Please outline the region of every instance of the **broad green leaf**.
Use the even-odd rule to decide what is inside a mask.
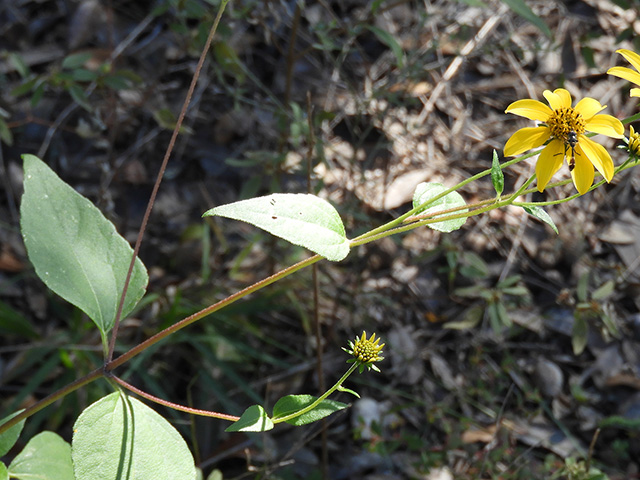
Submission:
[[[25,447],[14,459],[9,466],[10,477],[22,480],[74,480],[74,476],[70,445],[59,436],[52,432],[45,431],[32,438]]]
[[[587,344],[588,338],[588,325],[586,319],[581,315],[576,315],[574,321],[573,329],[572,334],[572,343],[573,351],[575,355],[580,355],[584,350]]]
[[[345,258],[349,252],[349,243],[346,237],[344,226],[338,213],[333,206],[326,201],[313,195],[305,194],[272,194],[267,196],[244,200],[210,209],[202,216],[211,216],[215,215],[247,222],[289,242],[306,248],[332,261],[339,261]]]
[[[326,399],[312,410],[286,421],[287,423],[298,426],[303,425],[317,421],[347,407],[347,404],[332,400]],[[280,398],[274,406],[273,413],[273,420],[281,418],[292,414],[310,405],[318,399],[313,396],[304,394],[302,395],[290,395]]]
[[[2,462],[0,462],[0,480],[9,480],[9,474],[6,465]]]
[[[460,194],[456,192],[452,192],[437,200],[418,212],[419,215],[432,214],[442,211],[458,207],[464,206],[465,202]],[[422,182],[415,188],[413,199],[413,207],[416,208],[433,198],[447,190],[445,186],[439,183],[432,183]],[[459,229],[466,221],[466,217],[428,224],[427,226],[438,231],[447,233]],[[464,209],[456,212],[458,214],[468,212]]]
[[[156,412],[141,402],[120,392],[115,392],[99,400],[83,411],[75,423],[72,445],[72,454],[76,480],[110,480],[117,479],[138,480],[196,480],[196,470],[193,458],[184,440],[171,424]]]
[[[551,218],[545,210],[541,207],[533,205],[535,206],[524,206],[523,209],[529,214],[537,218],[543,222],[549,225],[555,232],[557,234],[559,233],[557,228],[555,224]]]
[[[21,206],[21,229],[29,257],[38,275],[51,290],[82,310],[95,322],[104,338],[114,323],[118,304],[133,251],[127,241],[118,234],[115,228],[89,200],[79,194],[63,181],[46,165],[34,155],[24,155],[24,193]],[[145,267],[137,258],[122,313],[124,318],[135,306],[145,293],[148,277]]]
[[[549,38],[552,38],[552,34],[550,29],[542,19],[534,13],[524,0],[502,0],[502,2],[508,6],[514,12],[537,27],[543,34]]]
[[[23,429],[25,420],[22,420],[17,424],[10,428],[6,431],[0,435],[0,457],[6,455],[16,442],[19,436]],[[0,425],[2,425],[20,413],[23,410],[20,410],[9,415],[0,420]]]
[[[246,409],[240,418],[225,430],[227,432],[261,432],[273,429],[274,425],[272,421],[268,416],[263,407],[259,405],[253,405]]]
[[[498,157],[497,153],[494,149],[493,154],[491,173],[491,180],[498,197],[501,195],[504,189],[504,176]]]

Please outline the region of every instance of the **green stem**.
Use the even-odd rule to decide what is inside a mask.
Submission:
[[[359,365],[359,362],[356,361],[338,381],[335,385],[328,390],[321,396],[314,401],[314,402],[300,410],[288,415],[282,417],[274,418],[272,420],[274,424],[285,422],[304,414],[314,409],[331,394],[341,386],[346,380],[356,369]]]

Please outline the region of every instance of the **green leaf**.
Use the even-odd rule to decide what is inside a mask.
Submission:
[[[71,54],[64,58],[62,64],[62,68],[70,70],[79,68],[85,65],[88,60],[91,59],[92,55],[90,52],[79,53]]]
[[[23,480],[74,480],[74,475],[70,445],[59,436],[52,432],[45,431],[32,438],[25,447],[14,459],[9,466],[9,473],[11,477]]]
[[[307,194],[272,194],[267,196],[244,200],[210,209],[202,216],[211,216],[215,215],[247,222],[292,243],[306,248],[332,261],[339,261],[345,258],[349,252],[349,242],[345,234],[344,226],[338,213],[333,206],[326,201],[315,196]]]
[[[274,425],[272,421],[268,416],[262,406],[258,405],[253,405],[245,410],[240,419],[235,422],[226,429],[225,432],[261,432],[273,429]]]
[[[24,316],[4,302],[0,301],[0,334],[6,335],[7,334],[18,335],[27,338],[32,339],[39,338],[38,334],[31,324]]]
[[[537,27],[544,35],[551,39],[552,38],[552,34],[549,28],[544,21],[533,12],[524,0],[502,0],[502,2],[508,6],[514,12]]]
[[[6,466],[3,462],[0,462],[0,480],[9,480],[9,475],[8,470]]]
[[[0,457],[4,456],[13,446],[16,442],[19,436],[23,429],[25,420],[23,419],[22,421],[10,428],[6,431],[0,435]],[[20,410],[5,417],[0,421],[1,426],[24,410]]]
[[[51,290],[82,310],[93,320],[100,330],[104,338],[113,325],[118,304],[133,251],[127,241],[118,234],[115,228],[89,200],[79,194],[66,184],[45,164],[34,155],[24,155],[24,193],[21,206],[21,228],[28,255],[38,275]],[[122,313],[123,318],[132,310],[144,294],[148,279],[146,268],[137,258]]]
[[[593,300],[601,301],[605,299],[611,295],[615,290],[615,280],[608,280],[594,291],[591,296]]]
[[[30,72],[28,65],[24,61],[21,56],[15,53],[9,53],[9,60],[11,64],[16,70],[22,78],[26,78]]]
[[[172,425],[156,412],[139,401],[120,392],[114,392],[96,402],[83,411],[75,423],[72,445],[72,454],[76,480],[109,480],[126,478],[128,480],[196,480],[196,470],[193,458],[184,440]]]
[[[361,398],[359,394],[353,390],[350,389],[342,386],[343,385],[338,385],[337,388],[338,391],[348,393],[353,395],[358,398]]]
[[[529,214],[537,218],[543,222],[549,225],[555,232],[557,234],[559,233],[557,228],[555,224],[551,218],[543,208],[535,205],[531,206],[523,206],[523,209]]]
[[[587,344],[588,338],[588,325],[586,319],[581,315],[576,315],[575,317],[572,334],[572,343],[573,351],[575,355],[580,355],[584,350]]]
[[[443,327],[449,329],[461,330],[465,330],[470,329],[475,327],[479,324],[482,319],[484,313],[484,309],[480,306],[473,306],[468,309],[462,314],[462,318],[460,320],[448,322]]]
[[[441,211],[463,206],[466,204],[460,193],[452,192],[430,204],[415,214],[425,215],[434,214]],[[413,197],[413,207],[416,208],[433,198],[447,190],[445,186],[439,183],[433,183],[423,182],[416,187]],[[466,221],[466,217],[428,224],[427,226],[438,231],[447,233],[459,229]],[[468,209],[463,209],[455,213],[466,213]],[[435,214],[434,218],[439,217]]]
[[[367,24],[367,29],[374,33],[378,40],[390,48],[396,58],[397,66],[402,68],[404,61],[404,52],[401,46],[393,35],[387,31]]]
[[[84,91],[80,86],[76,84],[71,84],[68,88],[69,93],[75,102],[79,104],[83,108],[87,111],[91,113],[93,110],[86,95]]]
[[[325,398],[322,402],[310,411],[286,421],[287,423],[298,426],[303,425],[317,421],[347,407],[349,405]],[[274,406],[273,413],[273,419],[275,420],[279,418],[286,417],[307,407],[318,399],[311,395],[304,394],[302,395],[290,395],[280,398]]]
[[[0,141],[4,142],[8,146],[13,146],[13,135],[6,122],[4,119],[0,117]]]
[[[497,153],[494,149],[493,151],[493,155],[491,173],[491,180],[498,197],[501,195],[504,190],[504,176],[499,160]]]

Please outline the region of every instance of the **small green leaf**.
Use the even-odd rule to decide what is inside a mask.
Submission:
[[[479,324],[482,319],[484,313],[484,309],[480,306],[473,306],[468,309],[462,314],[462,318],[460,320],[448,322],[443,327],[449,329],[461,330],[465,330],[470,329],[475,327]]]
[[[343,385],[338,385],[337,389],[338,391],[348,393],[353,395],[358,398],[361,398],[359,394],[356,392],[352,390],[342,386]]]
[[[4,456],[13,446],[16,442],[23,428],[25,420],[23,419],[22,421],[10,428],[6,431],[0,435],[0,457]],[[20,410],[5,417],[0,421],[0,425],[2,425],[23,411]]]
[[[241,431],[246,432],[261,432],[270,430],[274,428],[274,424],[261,405],[253,405],[245,410],[240,419],[235,422],[224,431],[229,432],[237,432]]]
[[[13,135],[6,122],[4,119],[0,117],[0,141],[4,142],[8,146],[13,146]]]
[[[559,233],[557,228],[555,224],[551,218],[548,214],[543,208],[539,206],[534,205],[532,206],[523,206],[523,209],[529,214],[537,218],[543,222],[549,225],[555,232],[557,234]]]
[[[114,324],[116,312],[133,251],[127,241],[118,234],[115,228],[89,200],[82,196],[65,183],[45,164],[34,155],[24,155],[24,191],[21,207],[21,228],[28,255],[38,275],[50,289],[85,312],[100,329],[103,339]],[[122,313],[123,318],[132,310],[145,293],[148,277],[145,267],[137,258]]]
[[[575,355],[580,355],[584,350],[587,344],[588,338],[588,325],[586,319],[581,315],[576,315],[574,321],[572,336],[572,343],[573,351]]]
[[[0,462],[0,480],[9,480],[9,474],[6,465],[2,462]]]
[[[91,59],[92,55],[90,52],[79,53],[71,54],[64,58],[62,64],[62,68],[70,70],[79,68],[85,65],[88,60]]]
[[[551,31],[544,21],[531,10],[524,0],[502,0],[503,3],[507,5],[510,9],[520,16],[534,25],[546,36],[551,39],[552,35]]]
[[[429,204],[415,215],[428,215],[458,207],[464,206],[465,202],[461,195],[456,192],[451,192],[445,196]],[[445,186],[439,183],[431,183],[423,182],[416,187],[413,197],[413,208],[417,208],[439,195],[447,190]],[[447,233],[459,229],[466,221],[466,217],[428,224],[427,226],[438,231]],[[466,213],[467,209],[456,211],[457,214]],[[436,214],[434,218],[439,217]]]
[[[367,24],[367,29],[374,33],[378,40],[390,48],[396,58],[397,66],[402,68],[404,61],[404,52],[401,46],[393,35],[387,31]]]
[[[74,480],[74,475],[70,445],[55,433],[45,431],[32,438],[25,447],[14,459],[9,466],[10,477],[24,480],[36,479],[41,480]],[[80,476],[75,478],[79,480]]]
[[[9,60],[11,64],[16,70],[22,78],[26,78],[30,72],[28,65],[24,61],[21,56],[15,53],[9,53]]]
[[[349,405],[333,400],[325,399],[311,411],[302,414],[286,421],[290,424],[300,426],[317,421],[347,407]],[[275,420],[279,418],[286,417],[307,407],[318,399],[311,395],[302,394],[304,395],[290,395],[280,398],[274,406],[273,413],[273,419]]]
[[[69,93],[75,102],[79,104],[83,108],[87,111],[91,113],[93,110],[86,95],[84,91],[80,86],[76,84],[71,84],[68,88]]]
[[[493,152],[493,156],[491,172],[491,180],[498,197],[501,195],[504,190],[504,176],[499,160],[497,153],[494,149]]]
[[[315,196],[307,194],[273,194],[266,196],[244,200],[210,209],[202,216],[219,216],[247,222],[289,242],[306,248],[332,261],[339,261],[345,258],[349,252],[349,242],[345,234],[344,226],[338,213],[333,206],[326,201]]]
[[[591,296],[593,300],[601,301],[605,299],[613,293],[615,289],[615,280],[608,280],[593,292]]]
[[[83,411],[75,423],[72,445],[72,454],[76,480],[108,480],[117,479],[138,480],[196,480],[196,470],[193,458],[184,440],[172,425],[156,412],[141,402],[120,392],[115,392],[99,400]]]

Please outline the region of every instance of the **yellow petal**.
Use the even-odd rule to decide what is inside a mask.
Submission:
[[[607,151],[603,146],[584,136],[579,135],[578,144],[585,156],[609,183],[614,175],[614,166],[611,157]],[[576,159],[578,150],[576,147]]]
[[[586,121],[587,121],[599,112],[603,110],[607,106],[602,106],[599,101],[589,97],[584,97],[586,98],[581,99],[578,103],[574,108],[577,112],[581,114]]]
[[[524,117],[533,120],[544,122],[546,122],[553,112],[548,106],[536,100],[530,99],[525,99],[523,100],[519,100],[509,105],[505,111],[505,113],[510,113]]]
[[[624,127],[621,121],[611,115],[601,114],[593,117],[586,122],[585,127],[587,131],[593,132],[615,138],[624,138]]]
[[[540,192],[542,192],[551,178],[561,167],[564,157],[564,143],[554,138],[542,151],[536,164],[537,187]]]
[[[547,100],[550,106],[554,110],[558,110],[562,108],[570,108],[572,102],[570,93],[566,89],[558,88],[552,92],[546,89],[543,93],[543,95]]]
[[[640,85],[640,73],[634,71],[628,68],[624,67],[611,67],[607,72],[607,74],[615,76],[626,80],[637,85]]]
[[[516,156],[528,150],[541,146],[550,136],[549,128],[545,126],[536,127],[523,128],[515,132],[507,141],[504,148],[504,156]]]
[[[575,150],[575,167],[571,173],[573,182],[580,195],[582,195],[587,192],[593,183],[594,175],[594,169],[592,164],[582,152],[579,144]]]
[[[630,91],[630,96],[633,97],[640,97],[640,88],[632,88]]]
[[[620,54],[628,61],[629,61],[636,70],[640,71],[640,55],[630,50],[624,49],[620,49],[615,52]]]

